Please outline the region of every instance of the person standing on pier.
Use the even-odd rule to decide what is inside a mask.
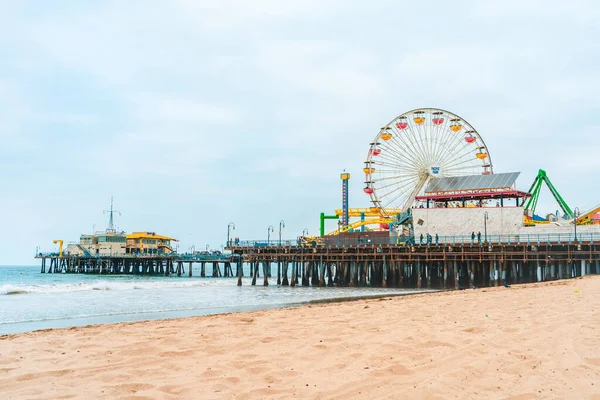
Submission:
[[[424,244],[423,243],[423,235],[421,232],[420,237],[420,245]]]
[[[435,235],[435,244],[438,245],[439,243],[439,237],[437,233]]]
[[[481,232],[479,231],[477,235],[479,245],[480,243],[481,245]]]
[[[474,244],[475,236],[474,230],[471,235],[471,244]]]

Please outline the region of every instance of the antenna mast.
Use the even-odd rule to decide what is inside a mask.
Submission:
[[[113,233],[117,232],[114,226],[114,213],[119,213],[117,214],[121,215],[120,211],[114,210],[113,207],[113,196],[111,196],[111,201],[110,210],[105,210],[104,213],[109,213],[109,222],[108,227],[106,230],[107,234],[109,232]]]

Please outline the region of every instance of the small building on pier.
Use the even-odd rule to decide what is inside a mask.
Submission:
[[[85,256],[117,256],[126,254],[126,234],[123,232],[109,231],[91,234],[81,234],[79,243],[69,243],[65,252],[67,255]]]
[[[171,247],[171,242],[177,239],[157,234],[154,232],[134,232],[127,235],[126,240],[125,253],[134,255],[141,254],[167,254],[174,253],[174,251]]]
[[[460,176],[437,178],[432,180],[426,188],[424,194],[415,198],[418,206],[412,209],[414,231],[416,238],[422,235],[456,236],[470,236],[472,232],[483,232],[485,227],[489,235],[498,235],[517,234],[524,225],[524,200],[531,195],[516,189],[516,181],[520,172],[483,175]]]
[[[174,253],[174,251],[171,247],[171,241],[176,241],[176,239],[151,232],[134,232],[130,234],[123,232],[116,232],[108,231],[92,234],[81,234],[79,243],[69,243],[66,249],[65,254],[73,256],[87,257],[108,256],[137,255],[164,255]]]

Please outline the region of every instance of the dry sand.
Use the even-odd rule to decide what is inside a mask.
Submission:
[[[259,399],[266,398],[336,399],[475,398],[589,398],[600,399],[600,275],[581,279],[517,286],[429,294],[214,316],[52,330],[0,337],[0,398],[32,398],[39,399],[80,398],[134,399],[219,398]]]

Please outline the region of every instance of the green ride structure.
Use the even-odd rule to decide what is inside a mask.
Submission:
[[[528,192],[532,196],[525,202],[525,209],[530,213],[534,221],[536,217],[535,213],[542,187],[545,184],[548,188],[557,202],[564,214],[565,219],[574,219],[574,213],[552,183],[549,178],[545,170],[540,169],[531,187]]]

